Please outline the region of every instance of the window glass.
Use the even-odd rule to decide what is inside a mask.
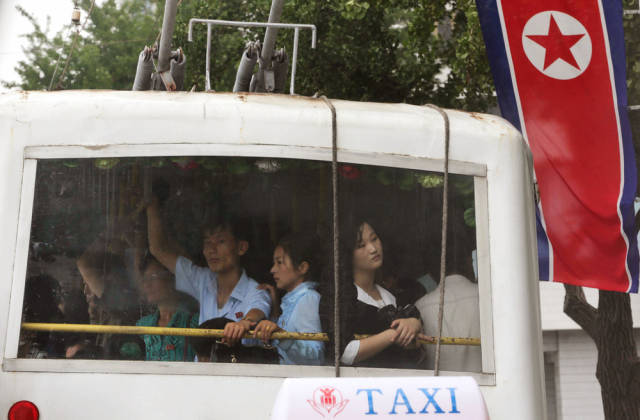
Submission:
[[[141,360],[332,365],[336,332],[334,314],[331,163],[305,160],[238,157],[172,157],[166,158],[54,159],[39,160],[38,164],[22,322],[34,322],[181,328],[225,329],[229,338],[223,340],[175,335],[21,331],[19,357]],[[426,369],[433,368],[434,345],[416,345],[412,337],[437,335],[442,198],[442,174],[368,165],[340,164],[339,168],[339,244],[340,358],[344,366]],[[477,281],[474,268],[475,232],[473,176],[451,175],[450,182],[444,336],[479,337]],[[442,370],[480,371],[480,347],[442,346]],[[249,327],[268,339],[273,331],[328,334],[330,342],[296,339],[282,340],[235,340]],[[378,337],[385,339],[383,345],[371,347]]]
[[[418,369],[434,367],[435,345],[417,346],[409,339],[418,333],[436,337],[440,289],[439,284],[442,217],[443,174],[384,167],[345,164],[340,167],[340,241],[341,361],[345,365]],[[475,230],[473,176],[450,175],[448,213],[447,269],[443,336],[480,337],[477,281],[474,268]],[[481,371],[480,347],[442,346],[441,370]],[[376,337],[358,340],[355,334],[368,334]]]
[[[288,330],[321,333],[318,313],[320,276],[326,264],[323,260],[331,215],[330,164],[323,162],[297,160],[227,157],[40,160],[38,165],[23,316],[24,322],[187,327],[195,327],[216,317],[205,326],[222,330],[229,321],[272,319],[276,327],[281,314],[279,302],[292,283],[305,283],[305,302],[312,314],[315,303],[315,318],[301,310],[303,323],[286,318]],[[276,346],[267,350],[257,342],[244,341],[235,351],[216,341],[174,336],[35,332],[22,330],[18,357],[28,357],[192,361],[199,351],[199,360],[278,363],[288,354]],[[324,364],[323,343],[292,347],[289,363]],[[305,268],[291,272],[291,259],[307,258]],[[277,244],[288,255],[278,254],[279,266],[273,263]],[[312,249],[306,254],[291,246]],[[282,289],[275,286],[282,277]],[[238,287],[226,287],[235,281]]]

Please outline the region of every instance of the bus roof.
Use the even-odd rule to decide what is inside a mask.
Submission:
[[[265,94],[135,92],[123,91],[94,91],[80,90],[52,92],[13,92],[0,95],[0,129],[25,146],[81,145],[94,148],[122,144],[152,144],[175,143],[205,144],[209,143],[306,147],[331,150],[331,113],[323,99],[298,96]],[[424,106],[331,100],[337,111],[338,147],[340,151],[377,153],[443,159],[444,126],[441,115],[434,109]],[[521,134],[502,118],[491,115],[447,110],[451,126],[451,160],[487,164],[508,141],[519,150],[523,144]]]

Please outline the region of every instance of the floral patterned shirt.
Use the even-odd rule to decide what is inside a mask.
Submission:
[[[187,344],[187,348],[185,349],[186,337],[180,336],[143,335],[142,337],[145,344],[146,356],[145,360],[164,361],[193,361],[195,354],[191,346]],[[183,308],[179,308],[173,315],[167,327],[182,328],[195,328],[199,325],[198,322],[199,314],[190,312]],[[136,326],[158,326],[159,311],[146,316],[138,320]]]

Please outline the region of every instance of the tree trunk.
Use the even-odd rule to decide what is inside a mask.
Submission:
[[[580,325],[584,330],[595,342],[598,354],[596,376],[600,382],[605,420],[640,420],[640,363],[638,359],[633,332],[631,308],[629,295],[625,293],[600,291],[598,309],[593,308],[586,300],[581,287],[565,285],[566,292],[564,309],[565,313]]]

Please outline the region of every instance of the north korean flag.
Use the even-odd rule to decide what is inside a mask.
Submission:
[[[522,132],[532,151],[539,192],[537,213],[540,279],[615,291],[638,292],[639,257],[634,231],[633,201],[636,193],[636,168],[627,111],[627,102],[622,7],[620,0],[476,0],[502,115]]]

